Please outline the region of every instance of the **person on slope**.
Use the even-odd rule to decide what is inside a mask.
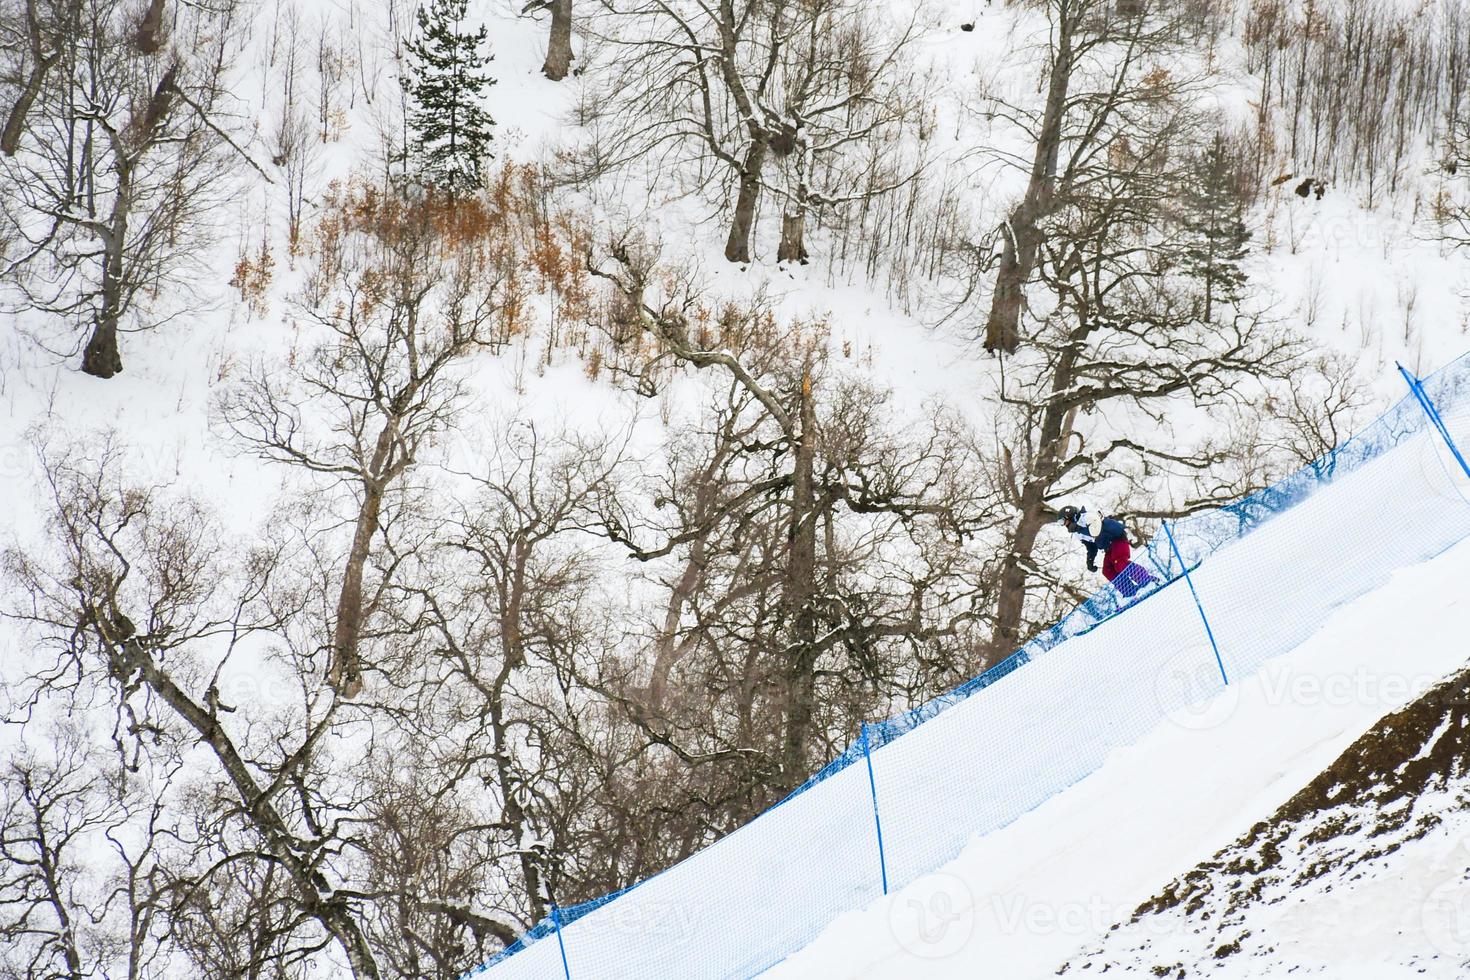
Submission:
[[[1154,580],[1143,567],[1131,563],[1131,550],[1126,527],[1122,521],[1089,512],[1084,508],[1065,506],[1059,513],[1059,522],[1085,545],[1087,556],[1088,571],[1099,571],[1096,562],[1099,551],[1103,553],[1102,575],[1125,597],[1131,597],[1143,586]]]

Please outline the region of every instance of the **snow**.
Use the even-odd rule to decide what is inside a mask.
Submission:
[[[1289,900],[1252,909],[1244,925],[1258,937],[1268,937],[1276,947],[1272,955],[1231,963],[1216,975],[1241,980],[1279,976],[1291,969],[1299,974],[1354,978],[1463,977],[1470,950],[1466,897],[1466,870],[1470,863],[1470,813],[1451,812],[1443,825],[1425,837],[1405,843],[1392,857],[1374,862],[1358,880],[1314,882],[1295,891]],[[1434,807],[1436,801],[1426,798],[1420,801]]]
[[[1453,723],[1453,718],[1447,717],[1432,735],[1423,748],[1408,761],[1417,761],[1429,757],[1434,748]]]
[[[1080,947],[1097,939],[1175,876],[1231,841],[1287,800],[1375,722],[1463,664],[1464,581],[1470,580],[1470,540],[1427,562],[1395,573],[1388,584],[1338,611],[1321,631],[1288,656],[1155,729],[1136,744],[1113,751],[1099,770],[1010,825],[974,841],[957,860],[866,907],[843,914],[814,943],[762,975],[769,978],[923,976],[937,980],[983,975],[1019,979],[1051,976]],[[1255,924],[1285,958],[1263,973],[1248,963],[1227,962],[1213,977],[1278,976],[1284,962],[1327,971],[1331,977],[1464,976],[1452,962],[1428,974],[1392,964],[1439,951],[1431,932],[1448,928],[1426,904],[1430,890],[1470,864],[1464,842],[1470,818],[1462,814],[1436,834],[1405,846],[1393,870],[1361,887],[1270,907]]]
[[[563,939],[579,979],[664,974],[676,964],[711,977],[749,976],[768,968],[837,918],[824,937],[772,973],[778,977],[904,974],[915,968],[932,936],[949,948],[932,916],[968,909],[977,958],[945,956],[931,971],[970,975],[979,964],[1009,978],[1050,973],[1066,953],[1122,917],[1161,885],[1274,809],[1382,715],[1460,663],[1451,609],[1470,560],[1464,474],[1446,468],[1439,436],[1420,419],[1418,432],[1211,555],[1191,573],[1233,685],[1225,689],[1193,596],[1178,579],[1091,631],[1074,638],[872,753],[889,882],[920,884],[878,903],[879,867],[867,770],[850,766],[614,901],[563,927]],[[493,979],[539,976],[554,967],[552,943],[540,942],[489,969]],[[647,937],[622,923],[664,921],[678,909],[677,930]],[[1371,563],[1354,552],[1352,536],[1375,532]],[[956,865],[926,879],[978,838]]]
[[[1379,529],[1399,551],[1384,556],[1360,529],[1388,490],[1387,482],[1322,519],[1311,562],[1285,587],[1268,579],[1281,559],[1222,555],[1196,581],[1222,615],[1216,629],[1235,683],[1222,697],[1182,707],[1160,726],[1161,702],[1213,691],[1213,662],[1185,590],[1177,587],[978,700],[874,755],[895,882],[929,872],[875,904],[877,849],[846,847],[872,830],[866,771],[856,766],[754,824],[566,932],[573,977],[636,975],[636,955],[671,948],[743,947],[747,974],[780,957],[779,921],[797,916],[836,920],[818,941],[770,971],[770,976],[1046,975],[1159,886],[1282,801],[1373,719],[1442,674],[1456,659],[1454,583],[1466,581],[1466,545],[1396,574],[1378,592],[1331,612],[1333,605],[1442,547],[1460,528],[1442,523],[1453,496],[1414,501],[1393,527]],[[260,528],[286,489],[282,470],[243,455],[211,419],[211,401],[250,356],[279,360],[299,342],[287,299],[297,282],[285,254],[283,190],[252,183],[221,209],[222,240],[193,285],[203,300],[171,321],[156,331],[124,337],[125,374],[102,384],[22,339],[31,330],[53,342],[66,335],[29,317],[0,343],[0,498],[6,500],[5,542],[29,540],[37,522],[37,473],[25,434],[37,424],[81,436],[98,427],[120,431],[135,475],[210,499],[234,531]],[[1280,187],[1252,218],[1258,249],[1251,266],[1269,311],[1310,334],[1317,346],[1352,354],[1383,396],[1403,393],[1392,360],[1426,369],[1465,348],[1467,261],[1428,238],[1420,187],[1367,208],[1351,188],[1332,188],[1324,200],[1300,200]],[[920,283],[911,310],[882,281],[848,281],[820,264],[784,270],[767,264],[737,271],[717,257],[716,235],[689,201],[657,201],[647,218],[698,257],[711,296],[768,294],[782,315],[831,316],[833,351],[852,346],[851,368],[896,388],[896,410],[921,415],[939,398],[986,426],[996,362],[974,358],[961,323],[950,335],[931,329],[945,305],[945,283]],[[967,1],[945,5],[945,25],[923,44],[944,81],[936,106],[948,145],[936,158],[965,188],[977,227],[996,226],[1017,176],[972,166],[975,146],[1012,146],[1015,135],[960,110],[980,90],[1034,96],[1035,57],[1006,57],[1043,37],[1040,22],[1024,6]],[[699,390],[699,380],[673,385],[657,408],[590,379],[570,356],[538,368],[539,337],[502,356],[471,364],[486,414],[555,420],[575,431],[632,427]],[[1303,962],[1331,963],[1334,977],[1354,977],[1347,955],[1412,927],[1412,908],[1394,917],[1377,907],[1454,871],[1459,823],[1406,848],[1402,883],[1385,876],[1360,894],[1382,927],[1340,893],[1278,908],[1269,926],[1296,942]],[[498,152],[520,162],[543,158],[577,136],[565,119],[579,96],[576,79],[557,85],[539,76],[545,25],[514,16],[521,3],[472,4],[492,24]],[[326,7],[279,0],[263,11],[239,93],[262,135],[275,129],[280,68],[266,60],[286,13],[305,13],[301,44],[309,49],[318,26],[350,21],[359,44],[359,70],[389,102],[396,87],[384,11],[374,4]],[[354,169],[371,169],[381,108],[346,83],[346,125],[340,139],[322,146],[309,198]],[[225,284],[238,245],[265,235],[277,246],[278,269],[267,316],[248,314]],[[1248,668],[1296,641],[1242,651],[1246,630],[1327,619],[1325,628],[1252,678]],[[792,852],[839,863],[859,889],[799,876],[804,865],[748,861],[774,838]],[[981,763],[1007,756],[1032,782],[977,818],[994,783]],[[447,436],[446,460],[476,459],[505,427],[491,422]],[[493,975],[561,975],[554,943],[515,957]],[[1105,654],[1122,664],[1143,635],[1168,655],[1094,686]],[[1063,722],[1100,736],[1055,769]],[[961,847],[979,827],[990,830],[938,873],[912,855]],[[1245,582],[1260,603],[1232,620],[1219,597]],[[600,928],[624,958],[592,958],[582,941]],[[1147,701],[1136,715],[1108,716],[1119,690]],[[1443,463],[1430,441],[1417,442],[1411,472]],[[228,683],[266,703],[248,663]],[[950,740],[949,752],[918,762],[938,740]],[[1168,645],[1142,624],[1168,622]],[[984,736],[953,736],[987,717]],[[593,210],[617,212],[616,190]],[[942,825],[957,840],[924,839]],[[1029,694],[1050,680],[1049,701]],[[265,160],[265,136],[251,146]]]
[[[1313,976],[1459,978],[1470,966],[1470,850],[1465,843],[1470,824],[1470,799],[1464,782],[1393,803],[1394,812],[1412,806],[1422,818],[1414,826],[1388,833],[1367,814],[1324,810],[1294,826],[1270,874],[1251,883],[1251,901],[1225,912],[1213,893],[1197,907],[1171,908],[1119,926],[1082,957],[1073,957],[1068,975],[1090,976],[1100,972],[1153,975],[1166,966],[1168,975],[1208,973],[1231,980],[1252,980],[1289,974]],[[1221,958],[1221,946],[1235,947]],[[1434,825],[1424,832],[1424,816]],[[1355,829],[1343,834],[1344,822]]]

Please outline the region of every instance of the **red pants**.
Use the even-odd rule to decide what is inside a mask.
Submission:
[[[1110,545],[1105,553],[1102,571],[1105,579],[1111,582],[1126,568],[1131,559],[1131,551],[1129,543],[1126,537],[1121,537]]]

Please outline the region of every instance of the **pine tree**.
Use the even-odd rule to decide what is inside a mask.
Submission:
[[[419,36],[407,44],[411,71],[402,81],[409,100],[407,122],[411,135],[403,155],[411,176],[423,184],[453,193],[479,188],[483,181],[483,163],[492,156],[489,150],[495,122],[483,107],[484,92],[495,82],[484,70],[494,56],[483,53],[488,33],[483,25],[472,34],[463,27],[467,0],[432,0],[417,12]]]
[[[1181,256],[1180,265],[1185,274],[1199,281],[1203,287],[1203,319],[1210,319],[1216,302],[1236,303],[1248,278],[1241,265],[1249,252],[1248,245],[1251,235],[1243,220],[1245,204],[1237,188],[1237,166],[1223,137],[1217,134],[1209,147],[1195,159],[1186,176],[1180,195],[1185,245]]]

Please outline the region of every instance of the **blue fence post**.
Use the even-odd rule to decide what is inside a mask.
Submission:
[[[1422,382],[1401,364],[1396,362],[1396,365],[1405,379],[1412,393],[1439,432],[1467,477],[1470,477],[1470,466],[1451,436],[1436,407],[1422,387]]]
[[[876,786],[872,762],[867,723],[863,722],[861,726],[861,739],[865,757],[869,779],[879,856],[883,895],[888,895],[888,884],[886,872],[886,862],[876,790]]]
[[[570,974],[564,942],[562,936],[562,925],[560,911],[556,904],[552,902],[551,911],[561,957],[565,980],[570,980]]]
[[[1163,526],[1174,554],[1179,561],[1187,584],[1201,617],[1221,674],[1223,682],[1228,686],[1229,682],[1223,664],[1222,658],[1211,627],[1197,592],[1193,585],[1189,570],[1177,546],[1168,522],[1164,522]]]

